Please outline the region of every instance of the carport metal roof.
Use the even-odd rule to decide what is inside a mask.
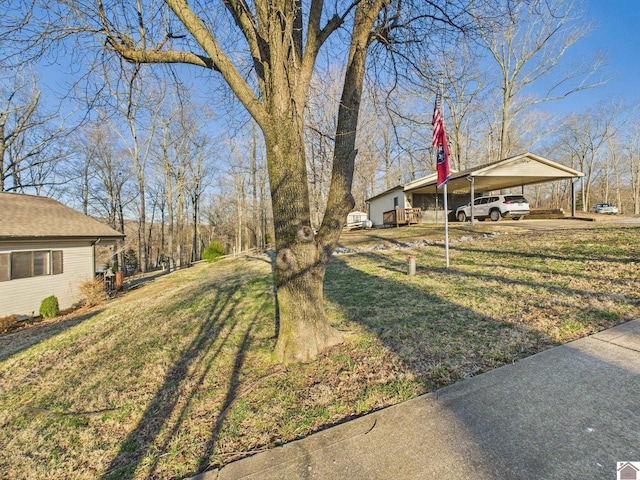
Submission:
[[[458,194],[470,193],[473,181],[473,187],[476,192],[489,192],[503,189],[552,181],[582,177],[585,174],[537,155],[528,152],[489,164],[472,168],[464,171],[452,173],[448,183],[448,192]],[[434,194],[436,190],[437,177],[435,173],[409,183],[404,186],[404,192]]]

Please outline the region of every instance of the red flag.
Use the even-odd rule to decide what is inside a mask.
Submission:
[[[436,102],[433,115],[433,138],[432,145],[436,147],[437,155],[437,188],[439,188],[446,184],[450,176],[449,159],[449,155],[450,153],[447,141],[442,118],[439,107],[440,99],[439,94],[436,98]]]

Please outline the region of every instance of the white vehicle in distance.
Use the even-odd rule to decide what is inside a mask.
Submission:
[[[605,214],[618,215],[618,209],[615,205],[608,203],[597,203],[591,208],[591,212],[601,214]]]
[[[509,194],[505,195],[495,195],[479,197],[474,200],[473,213],[474,217],[481,221],[489,218],[493,221],[498,221],[502,218],[508,217],[519,220],[530,214],[530,209],[528,201],[523,195],[515,194]],[[459,207],[456,211],[456,217],[458,221],[463,222],[471,218],[471,205],[469,204]]]

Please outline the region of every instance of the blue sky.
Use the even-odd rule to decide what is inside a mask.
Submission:
[[[599,75],[608,80],[606,84],[596,88],[576,93],[563,100],[544,104],[543,108],[553,113],[566,114],[583,111],[594,107],[604,100],[623,100],[627,106],[640,105],[640,0],[577,0],[585,11],[585,20],[593,24],[592,30],[565,54],[565,65],[577,60],[587,60],[594,57],[598,52],[603,53],[607,63],[602,69]],[[56,91],[65,90],[61,84],[68,80],[68,65],[53,65],[41,69],[42,77],[40,88],[46,91],[48,87]]]
[[[585,18],[593,23],[593,29],[566,54],[570,57],[588,58],[599,52],[604,52],[607,63],[602,71],[603,77],[609,79],[605,85],[573,95],[554,107],[566,113],[573,111],[580,111],[593,106],[606,99],[623,100],[629,105],[640,103],[640,0],[584,0]]]

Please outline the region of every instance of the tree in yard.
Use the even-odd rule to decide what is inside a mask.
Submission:
[[[564,98],[578,91],[594,87],[600,82],[590,83],[589,79],[598,70],[600,63],[598,59],[592,64],[569,66],[566,72],[558,73],[563,58],[567,50],[586,34],[589,26],[581,22],[572,0],[563,0],[552,2],[545,0],[533,0],[529,2],[518,2],[507,17],[508,27],[481,29],[482,43],[497,66],[497,79],[500,86],[500,99],[496,100],[497,112],[497,161],[517,152],[513,152],[512,124],[519,114],[532,107],[541,103]],[[546,93],[540,96],[528,95],[527,88],[534,84],[548,81],[548,87]]]
[[[100,0],[76,0],[72,2],[39,2],[34,17],[47,12],[46,25],[28,30],[46,31],[37,38],[47,38],[47,34],[63,36],[90,33],[94,48],[99,44],[131,64],[184,64],[215,72],[261,128],[264,139],[275,231],[274,279],[277,287],[280,325],[276,348],[277,358],[283,362],[310,361],[321,351],[342,341],[342,335],[331,326],[323,311],[323,282],[328,261],[337,243],[347,214],[355,204],[351,192],[356,154],[355,143],[368,55],[372,45],[378,41],[382,53],[428,38],[434,33],[427,29],[435,22],[463,27],[471,27],[473,20],[469,3],[455,0],[428,0],[416,3],[384,0],[326,3],[322,0],[303,2],[292,0],[224,0],[217,9],[210,1],[167,0],[158,3],[151,0],[115,0],[107,3]],[[318,55],[333,39],[336,48],[341,40],[348,44],[346,50],[332,48],[334,63],[342,61],[344,74],[335,130],[331,180],[322,222],[317,232],[311,227],[304,135],[306,103],[312,78],[318,71]],[[184,71],[183,67],[176,67],[175,74]],[[491,12],[500,16],[497,6]]]
[[[630,128],[628,136],[625,140],[625,145],[623,148],[623,161],[629,176],[633,205],[633,213],[636,215],[640,214],[640,119],[636,119]]]
[[[155,140],[155,154],[156,162],[155,167],[161,177],[163,185],[161,189],[166,201],[167,219],[167,234],[168,240],[167,251],[163,250],[162,255],[168,257],[169,267],[181,266],[182,260],[181,234],[183,227],[183,211],[187,164],[190,159],[191,136],[196,133],[195,124],[192,118],[183,111],[180,104],[172,105],[162,114],[163,118]]]
[[[307,154],[307,165],[311,215],[311,226],[315,229],[319,228],[322,222],[331,179],[335,125],[341,84],[340,80],[341,74],[330,68],[321,79],[316,77],[312,81],[306,102],[305,133],[305,146]]]
[[[216,158],[226,160],[226,166],[217,170],[218,174],[213,177],[211,201],[214,205],[206,211],[210,221],[210,226],[214,226],[229,252],[235,254],[255,248],[264,248],[267,229],[267,206],[268,200],[266,194],[267,185],[266,178],[267,174],[257,126],[252,122],[248,122],[234,137],[216,141]]]
[[[250,141],[249,166],[250,180],[253,244],[255,248],[262,249],[265,247],[265,238],[267,229],[266,222],[266,171],[262,153],[259,148],[259,144],[258,135],[255,124],[252,124]]]
[[[454,166],[459,171],[472,166],[472,157],[469,153],[469,143],[473,137],[471,124],[474,111],[478,106],[477,100],[485,87],[481,72],[472,55],[464,44],[458,48],[458,56],[450,62],[445,62],[442,68],[446,82],[448,94],[444,95],[451,117],[451,147]]]
[[[153,204],[161,210],[161,240],[158,253],[179,266],[184,262],[195,261],[199,258],[198,239],[198,230],[202,197],[206,188],[209,184],[212,171],[213,142],[204,132],[204,126],[209,118],[202,108],[196,108],[189,102],[190,92],[182,92],[168,96],[162,110],[156,117],[158,124],[151,154],[154,160],[151,164],[156,177],[155,194]],[[190,208],[192,227],[190,242],[191,250],[187,257],[188,246],[185,241],[186,211]],[[165,209],[168,225],[168,250],[165,251],[164,232]]]
[[[248,230],[246,225],[247,221],[245,214],[247,211],[247,198],[249,178],[249,169],[245,162],[246,158],[243,152],[239,151],[238,149],[232,148],[229,157],[228,164],[228,168],[225,172],[225,177],[227,177],[229,190],[233,192],[230,199],[234,209],[233,221],[235,232],[235,242],[232,251],[235,254],[240,254],[246,248],[248,240]]]
[[[42,103],[42,95],[36,84],[36,77],[23,71],[13,71],[8,75],[0,69],[0,191],[14,191],[23,192],[34,189],[37,194],[42,193],[42,188],[46,185],[55,185],[54,166],[68,154],[61,141],[68,133],[58,115],[45,113]]]
[[[205,147],[210,143],[208,138],[203,135],[194,135],[192,147],[192,160],[188,165],[185,185],[186,193],[189,197],[192,217],[192,238],[191,261],[194,262],[200,259],[199,244],[198,228],[200,223],[201,200],[209,180],[213,165],[210,161],[212,152]]]
[[[616,133],[615,121],[618,109],[601,105],[594,110],[579,114],[570,115],[561,128],[561,135],[559,139],[559,152],[564,152],[571,162],[571,168],[577,169],[586,175],[582,177],[581,200],[582,210],[586,212],[591,201],[591,190],[598,171],[598,164],[603,162],[603,152],[607,142]]]
[[[436,92],[441,93],[447,108],[447,136],[451,153],[450,159],[451,167],[459,171],[473,166],[485,156],[485,152],[477,152],[479,148],[490,150],[493,146],[489,135],[480,134],[481,126],[486,123],[487,114],[491,109],[484,105],[483,97],[487,94],[487,75],[481,68],[478,60],[479,56],[474,50],[469,38],[462,38],[447,47],[439,57],[435,59],[427,53],[419,59],[416,82],[411,88],[410,93],[412,100],[421,99],[427,107],[415,120],[416,124],[431,126],[432,110]],[[480,137],[484,141],[477,141]]]
[[[80,158],[81,171],[77,178],[81,183],[80,189],[83,193],[83,208],[85,214],[93,214],[106,219],[109,226],[124,234],[124,210],[127,204],[131,203],[136,196],[127,192],[127,185],[132,173],[126,160],[126,153],[119,148],[116,136],[103,119],[87,126],[82,131],[82,136],[76,147],[76,156]],[[123,265],[124,261],[123,255],[118,259],[118,248],[114,245],[112,249],[112,262],[114,266]],[[91,171],[92,175],[87,174]]]
[[[146,234],[146,171],[152,145],[152,141],[158,122],[158,112],[162,103],[158,89],[151,88],[150,79],[143,78],[144,73],[138,64],[134,68],[122,69],[123,82],[118,82],[111,90],[112,107],[116,114],[124,118],[128,127],[126,132],[114,124],[111,128],[119,135],[129,154],[137,182],[138,190],[138,207],[139,211],[138,220],[138,238],[140,265],[141,271],[145,273],[149,264]]]

